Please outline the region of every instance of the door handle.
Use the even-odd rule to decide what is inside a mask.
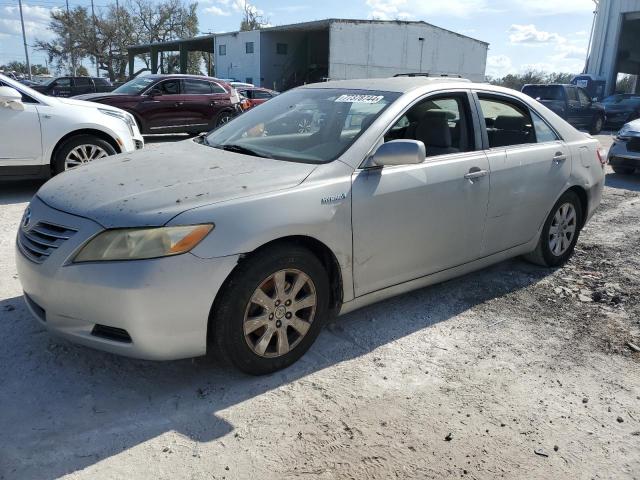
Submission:
[[[472,167],[469,171],[469,172],[464,175],[464,178],[472,181],[479,178],[486,176],[489,172],[487,170],[483,170],[477,167]]]
[[[176,107],[182,106],[183,104],[183,102],[177,102],[173,105]]]
[[[565,161],[566,161],[567,157],[563,152],[556,152],[553,158],[553,163],[556,165],[558,165]]]

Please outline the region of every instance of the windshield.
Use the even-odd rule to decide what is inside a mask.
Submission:
[[[380,91],[335,89],[316,89],[302,88],[288,91],[245,113],[207,135],[204,142],[213,147],[259,156],[310,163],[322,163],[334,160],[350,147],[359,136],[380,114],[385,108],[399,97],[400,93]]]
[[[640,106],[640,96],[634,96],[628,95],[619,94],[606,97],[603,101],[603,103],[609,105],[617,105],[635,107]]]
[[[158,79],[147,76],[143,76],[134,79],[120,86],[113,91],[114,93],[135,94],[139,94]]]
[[[531,85],[523,87],[523,93],[524,93],[536,99],[545,100],[564,100],[563,91],[562,87],[558,86]]]

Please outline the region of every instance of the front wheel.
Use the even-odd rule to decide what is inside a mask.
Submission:
[[[618,174],[622,174],[626,175],[634,173],[635,169],[636,168],[625,166],[615,166],[613,165],[611,166],[614,172]]]
[[[327,318],[329,309],[329,285],[327,273],[320,261],[308,250],[294,244],[289,244],[260,252],[244,260],[228,280],[212,310],[209,330],[213,337],[210,342],[222,358],[244,372],[255,375],[267,374],[289,366],[301,357],[314,342]]]
[[[572,191],[567,191],[560,198],[551,211],[544,224],[538,244],[534,251],[524,256],[529,261],[536,264],[549,267],[555,267],[560,266],[567,262],[574,250],[582,224],[583,213],[581,203],[577,195]]]
[[[57,151],[52,163],[52,172],[54,175],[79,166],[117,153],[114,147],[106,141],[96,136],[83,134],[72,137],[66,141]]]

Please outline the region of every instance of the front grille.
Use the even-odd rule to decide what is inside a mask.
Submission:
[[[77,230],[71,228],[44,222],[39,222],[32,226],[21,227],[18,236],[18,244],[20,249],[25,256],[36,263],[42,263],[63,243],[77,233]]]
[[[640,137],[635,137],[628,141],[627,148],[628,150],[634,152],[640,152]]]

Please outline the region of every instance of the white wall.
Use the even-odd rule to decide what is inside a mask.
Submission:
[[[256,85],[260,84],[261,71],[260,70],[260,31],[248,31],[225,34],[216,35],[215,48],[215,76],[219,78],[236,78],[240,81],[244,82],[247,78],[251,77]],[[247,54],[245,48],[245,42],[254,42],[254,54]],[[226,44],[226,55],[219,56],[219,45]]]
[[[333,22],[330,27],[330,43],[329,76],[333,80],[359,78],[386,77],[405,72],[429,72],[441,74],[459,74],[474,81],[484,81],[488,44],[431,26],[400,23],[359,23]],[[422,68],[420,69],[421,46],[420,37],[424,38],[422,53]]]

